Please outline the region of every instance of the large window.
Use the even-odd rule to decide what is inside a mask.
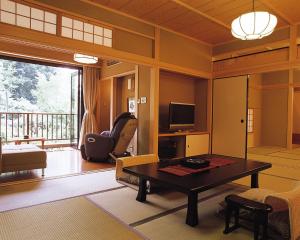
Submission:
[[[0,59],[0,131],[3,138],[8,141],[17,138],[22,138],[26,135],[35,138],[45,138],[48,142],[57,143],[76,143],[78,135],[79,123],[79,110],[80,82],[81,68],[72,68],[64,66],[49,65],[38,62],[26,62],[19,59]]]

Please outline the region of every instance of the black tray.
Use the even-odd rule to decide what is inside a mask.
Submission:
[[[198,169],[208,167],[210,165],[210,161],[203,159],[187,158],[186,159],[182,159],[180,162],[180,163],[182,166],[194,169]]]

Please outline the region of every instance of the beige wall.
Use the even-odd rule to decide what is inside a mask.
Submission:
[[[204,79],[197,78],[175,73],[165,71],[161,71],[160,74],[159,99],[159,126],[162,131],[168,129],[169,105],[170,102],[191,103],[196,104],[195,113],[195,130],[203,131],[207,131],[207,93],[208,81]]]
[[[262,95],[262,145],[269,146],[281,146],[285,147],[287,143],[287,122],[288,100],[288,89],[283,87],[284,88],[267,88],[263,90]],[[267,87],[268,85],[281,84],[288,83],[288,71],[279,71],[275,72],[267,73],[262,74],[262,83],[263,87]]]
[[[274,72],[250,75],[248,98],[248,108],[254,108],[254,132],[248,134],[248,147],[267,146],[286,146],[287,133],[288,89],[284,84],[288,84],[288,71],[278,71]]]
[[[138,106],[138,154],[146,154],[150,153],[150,148],[149,150],[150,142],[150,135],[149,131],[150,127],[150,98],[153,96],[150,96],[151,78],[151,68],[143,66],[139,66],[138,75],[138,96],[139,100],[142,97],[146,97],[147,101],[143,104],[140,103]]]
[[[107,80],[100,80],[99,83],[99,96],[97,100],[96,109],[96,119],[98,126],[100,132],[111,129],[110,128],[110,117],[111,97],[111,80],[109,79]]]
[[[212,68],[211,47],[192,40],[188,39],[167,31],[161,30],[160,53],[160,60],[164,62],[173,64],[193,69],[200,70],[208,72],[211,72]]]
[[[295,91],[294,94],[294,98],[293,119],[293,133],[295,133],[300,134],[300,91]]]
[[[128,98],[134,98],[135,96],[135,90],[134,86],[135,82],[135,74],[128,74],[130,75],[125,75],[127,76],[117,78],[117,91],[116,96],[117,104],[117,108],[116,110],[118,116],[120,113],[128,111]],[[128,89],[128,80],[131,79],[131,89]]]
[[[135,64],[128,63],[122,62],[120,62],[120,63],[109,66],[105,66],[107,65],[105,64],[104,63],[101,72],[101,77],[104,78],[113,77],[118,75],[123,74],[127,72],[134,71],[135,69]]]
[[[253,133],[248,133],[248,144],[247,142],[248,147],[256,147],[261,145],[261,127],[262,105],[262,93],[261,86],[262,78],[261,74],[255,74],[250,76],[249,80],[248,97],[248,107],[249,109],[253,109],[254,113],[253,114]]]
[[[123,51],[140,55],[152,58],[153,56],[153,48],[154,50],[153,44],[153,40],[142,36],[136,35],[133,34],[125,31],[115,29],[113,37],[113,48]]]

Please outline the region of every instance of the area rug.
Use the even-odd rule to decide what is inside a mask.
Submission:
[[[44,181],[36,181],[0,187],[0,212],[13,209],[35,205],[52,201],[74,197],[94,193],[106,191],[112,189],[125,187],[115,180],[115,170],[111,170],[109,171],[103,171],[95,172],[68,177],[52,179]]]
[[[134,240],[146,239],[141,234],[129,227],[112,216],[104,210],[98,207],[88,200],[83,197],[79,197],[77,198],[69,199],[16,210],[8,211],[0,214],[0,239],[5,240],[82,240],[123,240],[127,239]]]

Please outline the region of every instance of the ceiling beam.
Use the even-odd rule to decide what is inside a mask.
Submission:
[[[195,8],[185,3],[180,0],[172,0],[172,1],[181,6],[189,10],[194,12],[199,15],[225,28],[231,30],[231,27],[223,22],[215,18],[210,16]]]
[[[260,2],[266,6],[281,18],[286,22],[291,25],[295,24],[294,23],[292,19],[290,18],[280,10],[273,5],[270,0],[259,0]]]

